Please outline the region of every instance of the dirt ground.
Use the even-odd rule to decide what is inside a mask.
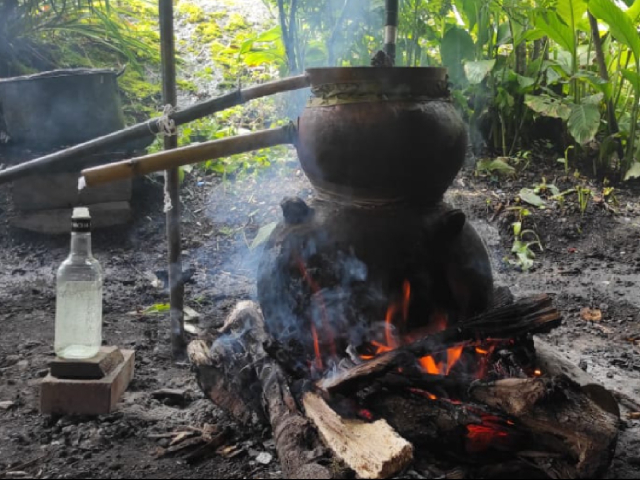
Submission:
[[[55,297],[55,271],[68,253],[68,237],[49,238],[11,230],[6,223],[12,212],[9,188],[0,190],[0,402],[13,402],[6,410],[0,409],[0,477],[78,478],[279,478],[280,472],[268,431],[261,437],[234,424],[203,397],[188,366],[174,366],[170,360],[167,313],[141,314],[146,308],[167,301],[166,291],[151,284],[167,269],[161,183],[146,179],[135,184],[135,222],[124,229],[94,232],[94,251],[106,271],[104,337],[108,344],[137,350],[136,378],[115,413],[98,419],[49,418],[38,413],[38,385],[52,356]],[[564,325],[547,339],[604,385],[632,399],[640,399],[640,289],[640,202],[636,187],[615,188],[618,206],[592,201],[583,216],[573,195],[562,206],[550,201],[547,210],[532,208],[525,227],[535,230],[545,247],[532,270],[524,274],[505,262],[512,246],[511,225],[517,212],[509,210],[521,188],[540,183],[543,176],[565,190],[561,171],[554,166],[535,166],[513,180],[499,181],[465,172],[459,176],[446,199],[465,211],[487,243],[493,259],[497,283],[510,286],[516,295],[551,292],[565,317]],[[250,249],[259,228],[280,218],[279,201],[287,195],[311,196],[313,192],[294,159],[243,179],[188,178],[183,189],[184,264],[193,272],[186,290],[187,304],[201,314],[200,329],[217,327],[231,307],[239,300],[255,298],[255,269],[261,248]],[[215,455],[193,466],[175,458],[155,458],[159,449],[171,441],[158,435],[207,424],[232,429],[225,455]],[[618,450],[608,478],[640,478],[640,422],[624,416]],[[184,392],[180,405],[152,394],[166,387]],[[602,311],[601,321],[584,321],[580,312],[585,306]],[[411,472],[412,478],[426,478],[418,472]],[[495,215],[499,204],[509,205]],[[602,186],[592,185],[594,191],[602,191]]]

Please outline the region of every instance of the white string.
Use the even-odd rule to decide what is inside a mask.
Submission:
[[[176,112],[176,108],[168,104],[163,107],[162,116],[157,119],[156,124],[158,132],[158,136],[162,137],[173,136],[177,136],[177,130],[175,122],[170,116],[172,114]]]

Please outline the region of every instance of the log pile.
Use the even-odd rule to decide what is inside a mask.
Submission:
[[[312,382],[309,378],[300,380],[300,372],[281,365],[273,351],[273,342],[265,332],[261,309],[253,302],[242,302],[231,314],[211,346],[203,341],[192,342],[188,351],[200,385],[210,399],[242,423],[272,429],[284,476],[288,478],[337,478],[352,470],[360,478],[390,478],[417,464],[425,471],[440,472],[450,469],[479,476],[532,476],[536,478],[594,478],[605,473],[612,459],[617,440],[619,413],[612,405],[609,397],[596,389],[543,344],[537,353],[537,364],[545,368],[539,376],[489,380],[430,375],[415,367],[418,359],[457,345],[472,345],[482,339],[531,339],[532,334],[548,332],[560,324],[561,318],[548,296],[538,296],[499,306],[462,325],[448,329],[346,369],[337,375]]]

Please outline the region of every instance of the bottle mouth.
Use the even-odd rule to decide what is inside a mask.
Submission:
[[[88,208],[84,207],[80,207],[78,208],[74,208],[72,218],[72,232],[77,233],[89,233],[91,230],[91,218],[90,213]]]

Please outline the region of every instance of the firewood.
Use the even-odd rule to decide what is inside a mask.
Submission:
[[[325,442],[339,458],[355,471],[359,478],[374,479],[388,478],[402,471],[413,461],[413,446],[394,431],[385,420],[379,420],[373,423],[368,423],[358,420],[348,420],[341,418],[319,395],[312,393],[306,393],[303,398],[303,403],[307,417],[313,421]]]
[[[288,478],[332,478],[331,472],[318,463],[324,452],[321,442],[309,420],[301,414],[287,384],[286,377],[278,363],[267,355],[263,347],[269,339],[264,329],[264,320],[260,308],[254,302],[241,302],[230,314],[221,332],[224,336],[215,341],[210,353],[202,341],[192,343],[189,348],[190,357],[196,370],[200,386],[210,399],[219,406],[239,419],[251,417],[259,411],[268,419],[273,432],[276,448],[284,476]],[[235,403],[231,397],[237,397]],[[260,401],[260,408],[255,403]]]
[[[600,384],[595,383],[595,379],[576,365],[572,363],[555,348],[550,344],[539,338],[535,338],[535,347],[537,366],[544,375],[549,376],[566,376],[580,385],[582,390],[589,398],[606,411],[620,418],[621,415],[620,406],[614,394]]]
[[[575,471],[569,478],[597,478],[605,473],[612,460],[617,440],[619,419],[614,415],[602,409],[583,392],[578,384],[565,377],[554,377],[541,379],[510,379],[489,383],[475,385],[469,392],[472,398],[494,408],[497,408],[518,419],[519,424],[525,427],[539,439],[547,440],[548,447],[552,444],[557,447],[557,452],[564,454],[566,460],[573,460]]]
[[[381,355],[372,360],[327,379],[323,379],[317,382],[317,388],[331,394],[352,392],[393,370],[425,356],[435,354],[456,346],[469,344],[486,339],[498,340],[518,338],[529,334],[544,333],[560,325],[562,315],[551,305],[552,299],[546,295],[540,295],[519,300],[512,304],[506,304],[479,315],[463,324],[452,327],[411,344]]]

